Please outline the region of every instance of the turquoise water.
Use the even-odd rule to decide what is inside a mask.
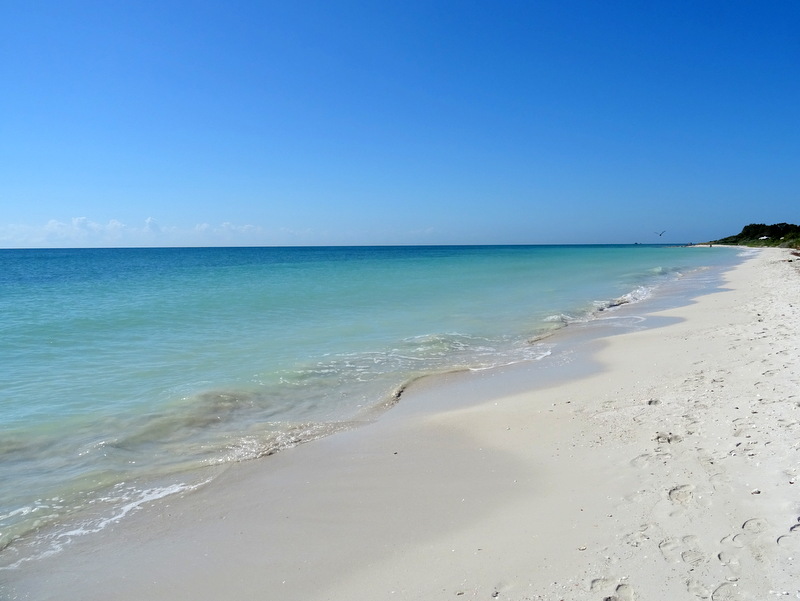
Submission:
[[[461,368],[476,369],[548,357],[551,345],[546,335],[565,324],[590,320],[618,303],[642,301],[701,268],[717,271],[738,261],[735,249],[695,249],[649,246],[518,246],[506,247],[232,248],[190,249],[0,250],[0,550],[0,565],[14,564],[21,556],[14,539],[32,540],[48,531],[49,543],[100,527],[150,499],[192,486],[195,468],[258,457],[338,430],[393,402],[404,384],[421,375]],[[107,512],[90,525],[57,529],[93,506]]]

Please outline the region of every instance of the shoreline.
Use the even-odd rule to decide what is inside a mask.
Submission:
[[[791,588],[800,555],[800,512],[790,480],[797,477],[799,428],[797,334],[799,277],[788,251],[765,249],[725,274],[728,290],[702,296],[690,304],[654,314],[665,325],[589,341],[591,369],[555,377],[553,384],[532,388],[523,368],[451,375],[404,387],[403,401],[369,427],[343,432],[273,456],[266,462],[253,461],[227,469],[210,486],[148,506],[108,530],[73,543],[70,551],[0,575],[17,599],[78,598],[157,599],[280,598],[287,599],[431,599],[435,598],[502,599],[765,598],[771,591],[798,593]],[[765,330],[782,336],[766,341]],[[433,414],[426,399],[438,404]]]
[[[61,547],[72,531],[95,532],[119,515],[161,496],[173,494],[179,477],[185,490],[206,480],[189,475],[187,470],[204,470],[210,465],[257,459],[373,420],[397,402],[397,393],[419,377],[437,377],[450,371],[494,369],[542,359],[550,364],[555,348],[573,339],[576,332],[587,327],[600,336],[606,325],[626,323],[617,317],[630,310],[647,312],[655,299],[671,298],[678,304],[688,301],[701,288],[714,287],[725,265],[742,260],[740,249],[712,253],[685,251],[661,253],[661,248],[645,265],[639,260],[628,274],[616,273],[617,285],[575,295],[579,278],[551,281],[552,290],[573,290],[568,294],[556,294],[562,302],[544,302],[546,290],[527,300],[517,294],[531,288],[518,282],[509,291],[502,284],[489,295],[456,285],[444,286],[455,304],[477,302],[474,309],[487,320],[495,313],[504,325],[479,332],[468,323],[449,328],[439,319],[422,327],[413,326],[389,345],[362,348],[362,352],[306,355],[289,371],[267,372],[263,383],[235,385],[207,383],[187,388],[180,396],[134,410],[102,405],[94,420],[76,416],[64,436],[41,437],[43,433],[11,425],[12,436],[3,449],[13,451],[3,473],[11,481],[31,481],[31,485],[2,491],[0,503],[5,509],[0,532],[0,570]],[[14,469],[26,456],[35,470],[37,460],[54,461],[47,454],[65,457],[62,469],[48,469],[32,480],[30,471]],[[409,313],[425,319],[429,293],[417,288],[407,296],[416,306]],[[529,275],[542,274],[542,256],[528,256]],[[578,272],[597,258],[593,251],[573,266]],[[132,377],[123,388],[132,392],[148,378]],[[96,365],[98,374],[119,368],[113,360]],[[526,316],[507,330],[510,309]],[[103,478],[78,481],[77,474],[91,475],[99,470]],[[627,250],[618,257],[627,263],[636,255]],[[67,363],[63,384],[74,383]],[[58,405],[40,415],[58,415]],[[392,312],[375,316],[392,320]],[[510,267],[508,256],[499,267]],[[170,379],[168,390],[178,390]],[[345,342],[350,334],[339,332]],[[32,372],[29,382],[39,380]]]

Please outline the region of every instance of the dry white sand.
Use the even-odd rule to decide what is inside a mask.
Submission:
[[[699,298],[696,303],[663,313],[665,326],[611,337],[584,346],[593,353],[594,369],[565,381],[530,390],[530,372],[523,368],[454,376],[413,386],[399,406],[374,424],[233,468],[199,491],[151,506],[98,535],[83,537],[62,554],[2,574],[10,599],[278,600],[583,600],[753,600],[800,597],[800,328],[800,258],[769,248],[727,274],[727,290]],[[423,411],[431,402],[441,410]]]

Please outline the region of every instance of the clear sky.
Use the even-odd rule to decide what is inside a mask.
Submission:
[[[719,0],[339,1],[56,1],[4,0],[0,5],[0,247],[45,246],[569,243],[696,242],[737,233],[749,222],[800,222],[800,2]]]

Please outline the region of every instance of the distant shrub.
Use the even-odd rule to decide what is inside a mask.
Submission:
[[[780,223],[771,225],[761,224],[750,224],[745,226],[739,234],[713,241],[710,243],[754,246],[759,247],[772,247],[795,248],[800,247],[800,226],[787,223]]]

